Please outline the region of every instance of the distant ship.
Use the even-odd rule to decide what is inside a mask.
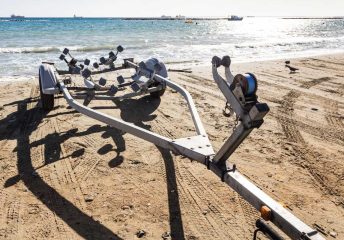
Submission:
[[[182,15],[178,15],[177,14],[176,19],[181,20],[185,20],[186,18],[187,17]]]
[[[237,15],[233,15],[229,17],[228,20],[231,21],[242,21],[243,19],[243,17],[235,16]]]
[[[173,19],[172,16],[170,16],[162,15],[160,18],[160,19],[165,20],[169,20]]]
[[[11,17],[13,19],[22,19],[26,17],[24,16],[18,15],[12,14]]]
[[[75,13],[73,17],[75,19],[82,19],[84,17],[80,16],[76,16]]]

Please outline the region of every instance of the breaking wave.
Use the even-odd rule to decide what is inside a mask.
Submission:
[[[11,53],[15,54],[24,53],[24,54],[31,53],[44,53],[59,52],[63,51],[64,47],[22,47],[20,48],[11,47],[7,48],[0,48],[0,53]],[[76,46],[68,47],[71,51],[82,52],[92,52],[104,50],[111,50],[115,49],[115,47],[111,45],[105,45],[103,46]]]
[[[315,38],[301,39],[297,39],[291,40],[291,39],[283,41],[270,42],[266,42],[258,43],[260,42],[248,43],[244,43],[235,45],[234,47],[239,49],[244,48],[265,48],[280,47],[301,46],[306,46],[311,45],[309,46],[320,44],[332,43],[336,43],[341,44],[341,42],[344,38],[344,37],[337,37],[333,38]]]

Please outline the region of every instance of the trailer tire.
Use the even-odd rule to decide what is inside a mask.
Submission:
[[[166,90],[166,88],[163,88],[162,90],[155,92],[150,93],[150,96],[154,98],[159,98],[164,95],[164,94]]]
[[[43,93],[41,81],[41,77],[39,75],[39,81],[40,93],[42,108],[43,110],[48,112],[52,110],[54,107],[54,95],[50,94],[45,94]]]

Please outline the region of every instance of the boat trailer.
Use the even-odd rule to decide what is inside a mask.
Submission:
[[[108,58],[102,57],[99,63],[95,62],[90,68],[90,60],[76,60],[66,48],[60,58],[69,67],[66,71],[58,70],[52,62],[43,62],[39,69],[39,80],[42,108],[47,111],[54,109],[54,95],[62,93],[69,106],[83,114],[122,131],[128,133],[171,151],[178,155],[182,155],[203,164],[256,209],[260,212],[262,218],[257,220],[256,225],[257,229],[254,233],[254,239],[258,238],[256,233],[261,232],[271,239],[283,239],[268,222],[272,223],[289,237],[296,240],[319,240],[324,239],[317,230],[311,228],[252,183],[238,171],[236,165],[229,164],[228,159],[251,132],[263,124],[265,115],[270,111],[267,104],[258,102],[257,93],[258,81],[252,73],[233,75],[230,69],[231,61],[229,55],[221,58],[215,56],[212,60],[212,72],[214,80],[227,101],[224,113],[226,116],[235,115],[238,123],[233,132],[216,154],[204,128],[190,93],[181,86],[170,80],[165,65],[154,57],[135,65],[133,58],[124,59],[123,64],[116,67],[115,62],[119,53],[123,51],[123,47],[118,46],[116,54],[111,51]],[[89,103],[94,100],[121,100],[141,96],[150,95],[154,98],[160,98],[168,87],[181,94],[187,102],[197,134],[186,138],[172,139],[152,132],[88,107]],[[121,75],[116,78],[116,84],[108,85],[109,81],[102,77],[98,80],[93,80],[97,74],[114,72],[130,68],[135,69],[135,74],[128,81]],[[72,75],[82,75],[85,87],[72,86]],[[225,79],[220,75],[218,70],[221,66],[225,68]],[[130,93],[119,95],[123,89],[130,89]],[[83,99],[83,104],[74,99]],[[78,65],[79,61],[84,63]]]

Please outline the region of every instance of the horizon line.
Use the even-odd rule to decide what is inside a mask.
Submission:
[[[226,18],[230,16],[232,15],[222,16],[215,15],[211,16],[198,16],[176,15],[172,15],[150,16],[123,16],[119,17],[107,16],[75,16],[77,17],[71,16],[33,16],[15,15],[18,16],[23,16],[26,18],[113,18],[117,19],[126,18],[162,18],[164,17],[169,18],[167,17],[174,18],[180,17],[193,18]],[[317,15],[301,15],[297,16],[291,15],[239,15],[237,16],[248,17],[268,17],[289,18],[335,18],[337,17],[344,18],[344,15],[321,15],[323,16]],[[11,18],[11,16],[0,16],[0,18]]]

